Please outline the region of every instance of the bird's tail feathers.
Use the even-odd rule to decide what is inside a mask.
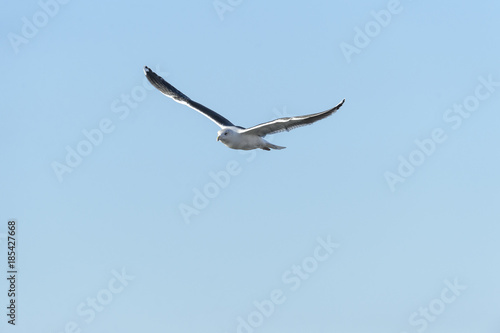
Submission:
[[[285,147],[276,145],[269,143],[267,143],[266,147],[261,149],[268,150],[272,149],[279,150],[287,148]]]

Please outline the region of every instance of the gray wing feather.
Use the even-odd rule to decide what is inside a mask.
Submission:
[[[149,82],[162,93],[178,102],[186,105],[192,108],[201,113],[216,123],[219,127],[230,126],[234,126],[231,122],[219,114],[203,105],[192,100],[184,94],[178,90],[150,69],[149,67],[145,66],[144,68],[144,72]]]
[[[285,131],[289,131],[298,127],[309,125],[315,122],[325,118],[331,115],[337,111],[343,104],[345,99],[332,109],[321,112],[313,114],[301,116],[280,118],[266,123],[260,124],[242,131],[242,133],[256,135],[263,137],[267,135],[281,132]]]

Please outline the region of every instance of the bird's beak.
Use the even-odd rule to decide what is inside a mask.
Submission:
[[[221,136],[217,136],[217,139],[215,140],[219,141],[220,137]]]

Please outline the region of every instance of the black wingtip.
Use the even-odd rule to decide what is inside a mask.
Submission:
[[[145,75],[146,75],[151,72],[151,69],[149,67],[145,66],[144,65],[144,70],[143,68]]]
[[[345,101],[345,97],[336,107],[337,109],[343,106],[343,105]]]

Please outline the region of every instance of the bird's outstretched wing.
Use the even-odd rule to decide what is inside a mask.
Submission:
[[[326,111],[308,115],[293,117],[289,117],[281,118],[246,129],[240,133],[245,134],[257,135],[263,138],[265,135],[272,134],[284,131],[289,131],[295,128],[311,124],[315,122],[325,118],[331,115],[337,111],[343,104],[345,99],[333,108]]]
[[[219,114],[203,105],[196,102],[192,100],[174,87],[153,71],[149,67],[145,66],[144,68],[144,72],[147,78],[152,85],[157,88],[160,92],[169,97],[180,103],[184,104],[190,107],[204,115],[216,123],[220,127],[230,126],[234,126],[231,122]]]

